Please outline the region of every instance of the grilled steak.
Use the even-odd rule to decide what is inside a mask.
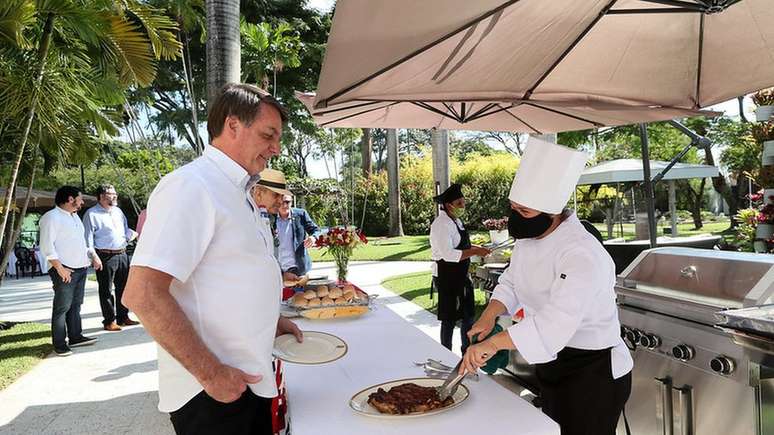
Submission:
[[[437,390],[433,387],[425,387],[412,383],[406,383],[392,387],[388,392],[381,387],[375,392],[369,395],[368,403],[382,413],[391,414],[406,414],[418,412],[425,412],[450,405],[455,401],[449,396],[443,403],[439,398]]]

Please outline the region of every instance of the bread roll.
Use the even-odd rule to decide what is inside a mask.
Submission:
[[[327,296],[322,298],[321,303],[323,305],[333,305],[333,299]]]
[[[337,287],[334,287],[329,290],[328,296],[333,299],[339,298],[342,297],[343,293],[341,289]]]
[[[304,294],[300,293],[296,293],[291,300],[291,305],[298,307],[304,307],[308,305],[308,301],[304,296]]]
[[[345,305],[348,303],[347,300],[342,297],[338,298],[333,300],[334,305]]]
[[[308,301],[308,307],[319,307],[321,304],[321,300],[318,298],[313,298]]]
[[[304,293],[304,298],[308,299],[309,300],[316,298],[317,298],[317,295],[314,290],[306,290]]]
[[[351,284],[347,284],[343,286],[343,292],[345,292],[350,291],[355,292],[355,287]]]
[[[355,296],[355,292],[353,291],[345,291],[342,296],[342,298],[346,300],[348,302],[353,300]]]
[[[318,297],[322,298],[323,297],[328,296],[329,292],[328,286],[322,285],[318,287],[317,286],[316,292]]]

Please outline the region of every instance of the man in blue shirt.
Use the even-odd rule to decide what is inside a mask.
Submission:
[[[311,268],[311,261],[307,249],[313,245],[315,240],[314,236],[320,229],[305,209],[291,207],[292,201],[292,196],[284,195],[283,200],[275,220],[275,227],[279,241],[278,258],[283,275],[283,279],[293,281],[306,274]]]
[[[103,265],[102,269],[97,271],[99,293],[104,329],[108,331],[120,331],[122,326],[131,326],[139,323],[129,318],[127,308],[122,304],[121,300],[128,276],[129,262],[126,252],[126,245],[137,237],[137,233],[129,228],[126,217],[117,205],[117,194],[115,188],[111,185],[106,184],[99,187],[97,193],[98,203],[86,212],[83,219],[87,247],[96,251]],[[115,285],[115,296],[111,289],[111,285]]]

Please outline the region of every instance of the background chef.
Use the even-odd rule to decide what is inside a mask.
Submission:
[[[438,318],[441,322],[441,344],[451,350],[453,333],[457,321],[461,319],[462,354],[468,346],[467,332],[473,323],[474,317],[474,298],[473,287],[468,275],[471,255],[487,256],[490,251],[483,247],[471,245],[469,235],[460,218],[465,210],[465,202],[460,184],[455,183],[433,199],[441,206],[441,210],[431,226],[430,233],[431,256],[434,262],[433,269],[433,284],[438,292]]]
[[[524,308],[524,319],[506,330],[470,347],[464,357],[463,369],[475,370],[500,349],[517,349],[527,362],[536,365],[544,413],[559,423],[563,434],[613,435],[619,416],[630,393],[633,361],[621,337],[614,290],[615,274],[613,261],[603,247],[581,224],[575,214],[564,208],[585,165],[586,153],[531,138],[513,182],[509,196],[511,211],[508,230],[517,240],[509,266],[502,275],[487,308],[469,332],[470,337],[491,331],[498,316]]]

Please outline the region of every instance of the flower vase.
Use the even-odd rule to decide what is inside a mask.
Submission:
[[[336,262],[336,266],[337,280],[341,283],[346,282],[348,270],[348,259],[344,259]]]

